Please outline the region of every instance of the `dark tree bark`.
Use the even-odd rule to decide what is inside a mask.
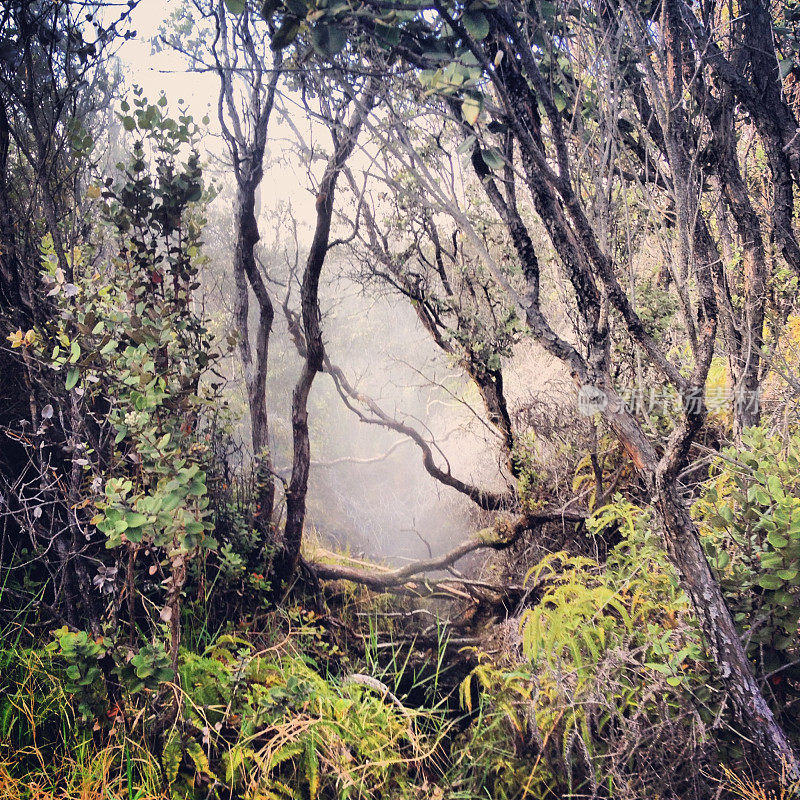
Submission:
[[[239,335],[238,348],[244,372],[251,427],[251,441],[255,463],[256,497],[255,526],[262,534],[270,535],[275,491],[270,443],[266,388],[269,360],[269,348],[275,308],[255,254],[260,237],[257,217],[256,200],[262,179],[269,124],[274,106],[282,59],[280,52],[273,53],[272,68],[265,74],[262,52],[258,48],[252,27],[255,23],[246,13],[229,21],[224,0],[219,0],[213,10],[216,36],[211,48],[220,82],[218,113],[225,141],[232,159],[237,188],[233,211],[234,239],[233,270],[236,289],[234,319]],[[255,296],[258,308],[258,320],[255,336],[255,348],[251,340],[249,291]],[[244,79],[244,88],[236,88],[236,79]]]
[[[320,277],[329,249],[336,188],[340,176],[356,145],[365,117],[371,111],[378,86],[377,78],[370,77],[354,106],[349,122],[331,126],[333,148],[318,188],[316,203],[316,222],[311,246],[304,269],[300,295],[302,324],[306,353],[300,376],[293,391],[292,404],[293,459],[291,476],[286,493],[286,518],[283,548],[276,565],[276,579],[282,584],[294,573],[299,559],[306,513],[306,499],[311,456],[308,423],[308,399],[316,374],[323,370],[324,354],[318,292]]]

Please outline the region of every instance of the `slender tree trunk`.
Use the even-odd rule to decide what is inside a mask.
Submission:
[[[256,249],[260,236],[256,214],[256,195],[263,177],[263,165],[268,137],[268,129],[281,70],[281,53],[273,54],[273,67],[267,80],[247,19],[243,18],[230,30],[228,26],[226,4],[220,0],[214,14],[218,36],[212,47],[220,84],[218,114],[224,137],[232,159],[237,183],[237,193],[234,208],[234,225],[235,245],[233,268],[236,290],[234,317],[239,334],[239,351],[243,367],[249,407],[256,483],[254,524],[265,540],[271,536],[275,491],[273,464],[270,449],[266,386],[269,362],[269,347],[274,315],[273,303],[256,259]],[[244,69],[240,69],[249,84],[243,103],[234,87],[239,50],[245,59]],[[254,293],[258,307],[258,320],[254,352],[250,337],[249,314],[249,291]]]
[[[800,763],[784,732],[763,697],[753,674],[753,667],[747,658],[740,637],[716,579],[711,572],[701,546],[698,533],[684,501],[680,499],[674,482],[656,473],[656,506],[664,523],[666,548],[672,562],[680,572],[682,586],[689,596],[704,633],[707,645],[718,672],[740,716],[744,729],[767,759],[779,770],[784,766],[788,776],[793,779],[800,777]]]
[[[269,531],[274,503],[274,481],[269,439],[269,423],[266,394],[266,384],[269,360],[269,345],[274,315],[273,305],[255,257],[255,249],[260,236],[255,215],[255,194],[261,179],[262,170],[260,166],[263,153],[263,148],[259,153],[250,153],[251,165],[259,164],[256,172],[240,180],[234,217],[236,240],[234,263],[237,290],[236,309],[236,322],[240,333],[239,350],[244,369],[251,425],[251,438],[256,467],[256,510],[255,523],[258,530],[264,533]],[[258,304],[259,315],[254,355],[250,341],[248,294],[252,288]]]
[[[366,115],[371,110],[377,88],[377,79],[371,76],[361,98],[356,101],[349,125],[333,134],[334,150],[329,159],[321,181],[316,201],[316,226],[301,285],[301,311],[306,347],[306,356],[302,371],[293,392],[292,410],[293,456],[292,474],[286,496],[286,521],[284,531],[284,548],[276,566],[276,577],[281,584],[295,572],[299,558],[306,512],[306,499],[310,466],[310,448],[307,403],[316,374],[323,369],[325,354],[321,327],[318,295],[320,276],[328,252],[336,186],[340,175],[354,148]]]

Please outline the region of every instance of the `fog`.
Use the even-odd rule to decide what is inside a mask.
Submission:
[[[478,393],[458,367],[449,362],[422,327],[407,299],[356,281],[347,248],[335,248],[330,254],[323,271],[320,300],[323,314],[323,334],[330,360],[344,371],[351,383],[378,403],[386,413],[417,428],[433,444],[437,463],[459,478],[489,490],[508,490],[512,485],[501,461],[496,432],[487,424]],[[361,421],[341,400],[329,375],[318,375],[308,404],[312,460],[308,498],[307,541],[346,550],[357,556],[388,558],[396,562],[436,554],[460,540],[481,521],[471,500],[427,475],[418,448],[400,434]],[[211,118],[200,143],[207,175],[221,190],[209,208],[205,243],[209,261],[202,273],[204,304],[220,342],[232,331],[233,298],[231,193],[233,181],[216,119],[217,79],[212,73],[187,73],[184,60],[167,49],[152,48],[151,40],[177,3],[144,0],[134,14],[138,36],[123,47],[120,57],[126,87],[140,85],[152,100],[165,90],[172,109],[179,100],[198,119],[206,114]],[[275,114],[271,123],[268,156],[259,201],[262,241],[257,252],[271,281],[277,311],[270,346],[270,370],[267,391],[275,472],[287,477],[291,466],[290,397],[301,363],[281,312],[289,266],[297,257],[301,264],[314,222],[314,194],[309,190],[308,167],[298,156],[292,129]],[[565,373],[540,351],[521,346],[503,367],[511,413],[538,401],[540,394],[564,393]],[[246,394],[234,350],[220,366],[230,380],[224,392],[235,418],[235,436],[245,447],[249,440]],[[255,327],[255,303],[251,297],[252,331]],[[284,108],[292,108],[292,98],[284,98]],[[309,129],[309,141],[319,133]]]

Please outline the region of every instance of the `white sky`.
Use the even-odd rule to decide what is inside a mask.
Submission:
[[[208,134],[201,143],[206,156],[216,156],[224,153],[225,149],[219,135],[217,116],[218,78],[212,73],[195,73],[187,71],[186,58],[163,46],[159,52],[153,52],[152,41],[157,35],[161,26],[180,4],[179,0],[142,0],[132,14],[132,26],[138,36],[122,44],[119,55],[128,88],[138,85],[143,88],[145,96],[154,102],[162,91],[166,93],[172,109],[177,109],[177,100],[183,100],[189,112],[198,123],[206,114],[209,118]],[[265,176],[262,186],[261,209],[266,211],[288,200],[292,203],[298,221],[304,228],[312,223],[314,215],[314,199],[308,190],[308,181],[302,166],[294,167],[285,163],[286,141],[292,139],[292,132],[274,116],[270,124],[270,139],[273,143],[268,148]]]

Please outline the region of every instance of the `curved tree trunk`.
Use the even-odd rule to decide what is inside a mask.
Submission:
[[[263,176],[263,165],[268,137],[268,129],[281,70],[281,54],[274,53],[273,67],[267,79],[255,44],[249,18],[241,18],[231,30],[228,26],[225,2],[220,0],[214,13],[217,35],[212,50],[220,83],[218,114],[224,138],[232,159],[237,186],[233,215],[235,244],[233,268],[236,289],[234,319],[239,335],[238,348],[244,371],[251,425],[251,438],[255,468],[256,493],[253,523],[264,539],[271,537],[275,487],[270,446],[266,388],[269,360],[269,347],[274,315],[273,303],[256,258],[256,248],[260,238],[257,218],[256,198]],[[249,320],[249,294],[252,290],[259,308],[254,352],[251,340]],[[233,80],[237,74],[246,78],[246,89],[236,87]],[[238,66],[239,57],[245,58],[245,69]]]
[[[286,495],[286,521],[284,531],[284,546],[276,567],[276,579],[282,583],[295,572],[299,558],[306,512],[306,499],[310,466],[310,446],[308,424],[308,399],[316,374],[323,370],[324,356],[318,293],[320,276],[329,248],[335,193],[338,179],[355,146],[365,118],[372,107],[377,87],[377,79],[371,76],[361,97],[356,103],[349,124],[332,133],[334,141],[334,150],[329,158],[317,193],[315,232],[305,267],[301,288],[301,313],[306,349],[306,355],[300,376],[293,391],[292,408],[293,455],[292,473]]]

